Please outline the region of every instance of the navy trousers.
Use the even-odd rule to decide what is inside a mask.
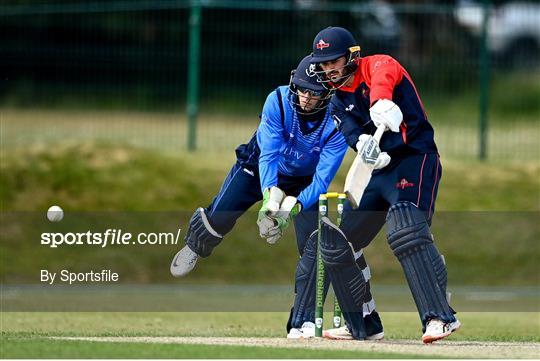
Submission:
[[[411,202],[424,212],[430,225],[433,216],[439,183],[442,173],[442,169],[438,154],[418,154],[416,155],[409,155],[398,161],[392,162],[389,166],[374,172],[371,180],[363,195],[360,205],[356,210],[352,210],[350,205],[346,204],[343,219],[340,227],[356,250],[364,248],[374,239],[384,224],[387,212],[390,206],[401,201]]]

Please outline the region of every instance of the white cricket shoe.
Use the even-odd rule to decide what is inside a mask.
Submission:
[[[304,322],[301,327],[302,328],[292,328],[289,332],[287,336],[287,339],[301,339],[314,338],[315,336],[315,324],[312,322]]]
[[[448,336],[453,332],[458,330],[461,325],[458,319],[453,322],[445,323],[438,319],[433,319],[429,321],[426,326],[426,330],[422,337],[422,341],[425,343],[431,343],[438,340],[442,339]]]
[[[346,326],[342,326],[342,327],[330,329],[323,331],[323,337],[326,338],[336,340],[354,340],[352,335]],[[367,336],[365,340],[372,341],[378,341],[384,339],[384,331]]]
[[[184,276],[193,270],[199,257],[195,252],[193,252],[186,244],[174,257],[170,267],[170,271],[172,275],[176,277],[180,277]]]
[[[291,328],[288,334],[287,335],[287,339],[299,339],[303,338],[303,334],[300,328]]]
[[[334,340],[352,340],[353,338],[347,327],[348,326],[341,326],[343,327],[329,329],[323,331],[323,337],[326,338]]]

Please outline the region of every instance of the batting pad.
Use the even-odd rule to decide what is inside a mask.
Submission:
[[[456,321],[452,311],[447,301],[446,294],[447,274],[445,264],[433,242],[431,233],[423,212],[409,202],[400,202],[391,207],[387,215],[388,235],[387,233],[388,242],[395,255],[401,263],[424,327],[428,320],[435,318],[446,323]]]

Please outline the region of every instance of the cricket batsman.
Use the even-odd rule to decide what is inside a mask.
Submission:
[[[343,136],[334,126],[328,106],[333,92],[319,83],[314,75],[308,71],[311,65],[309,56],[303,59],[291,74],[289,85],[279,87],[269,94],[264,105],[259,126],[249,143],[240,145],[236,150],[237,160],[227,176],[219,192],[208,207],[197,209],[191,217],[185,239],[185,246],[174,256],[170,269],[173,276],[180,277],[186,275],[194,268],[198,260],[210,256],[213,250],[233,228],[237,219],[256,202],[263,200],[257,221],[260,236],[271,244],[276,243],[290,223],[294,221],[298,248],[300,256],[295,277],[295,300],[287,326],[288,338],[305,338],[314,337],[315,330],[314,319],[315,302],[316,244],[313,240],[317,238],[317,204],[319,195],[326,192],[342,161],[348,147]],[[367,283],[368,290],[361,304],[367,309],[365,322],[369,338],[379,339],[383,337],[382,324],[378,315]],[[356,255],[355,266],[369,276],[369,269],[361,252]]]
[[[351,148],[360,154],[363,162],[374,171],[356,210],[346,209],[340,228],[323,218],[321,252],[325,265],[346,321],[346,328],[327,330],[324,335],[330,338],[352,338],[361,340],[366,338],[366,330],[360,307],[363,299],[360,283],[362,275],[354,265],[353,251],[367,246],[386,222],[388,244],[402,266],[421,319],[424,344],[447,337],[461,326],[447,300],[447,273],[444,260],[434,244],[434,238],[430,230],[442,170],[432,128],[412,79],[399,62],[387,55],[360,56],[360,48],[350,32],[342,27],[328,27],[317,34],[314,39],[311,71],[315,73],[320,83],[335,91],[331,103],[332,117]],[[372,136],[380,125],[386,127],[379,144]]]

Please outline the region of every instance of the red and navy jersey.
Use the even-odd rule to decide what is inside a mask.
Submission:
[[[403,120],[399,133],[387,131],[383,134],[380,144],[381,150],[389,153],[392,158],[398,158],[403,155],[410,154],[422,154],[437,153],[433,129],[429,122],[421,100],[411,78],[405,69],[392,57],[385,55],[374,55],[360,58],[352,86],[338,88],[332,99],[331,110],[334,121],[339,129],[345,137],[349,146],[356,150],[357,137],[364,133],[372,135],[377,130],[370,118],[369,109],[378,99],[390,99],[399,106],[403,114]]]

